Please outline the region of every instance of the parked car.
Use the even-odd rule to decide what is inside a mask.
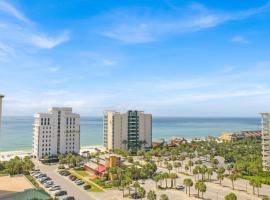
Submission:
[[[136,193],[132,193],[134,194],[131,194],[132,199],[140,199],[141,197]]]
[[[72,181],[76,181],[77,179],[78,178],[72,175],[68,178]]]
[[[40,177],[42,178],[38,178],[37,180],[42,183],[43,182],[49,179],[47,178],[49,177]]]
[[[83,188],[85,190],[91,189],[91,186],[89,185],[84,185]]]
[[[46,177],[44,178],[40,181],[42,184],[43,184],[48,183],[46,182],[51,181],[51,178],[47,177]]]
[[[67,195],[67,192],[63,190],[61,190],[55,193],[56,198],[58,196],[62,196]]]
[[[65,170],[63,171],[59,171],[59,174],[63,176],[69,176],[70,174],[70,172]]]
[[[85,182],[81,180],[77,180],[76,182],[75,180],[75,184],[79,185],[83,185],[84,183]]]
[[[72,196],[68,196],[63,199],[64,200],[74,200],[76,199]]]
[[[184,190],[185,188],[185,187],[181,185],[177,185],[176,188],[178,190]]]
[[[54,185],[48,190],[52,191],[56,191],[61,189],[61,187],[57,185]]]

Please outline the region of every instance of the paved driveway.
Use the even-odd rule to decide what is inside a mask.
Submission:
[[[83,190],[82,186],[78,186],[74,183],[70,181],[67,177],[61,176],[57,171],[57,167],[56,165],[50,166],[39,163],[40,164],[37,164],[38,167],[41,171],[46,173],[55,183],[55,184],[60,185],[63,190],[66,190],[69,196],[74,196],[76,200],[99,200],[99,198],[94,197],[95,193],[91,193]]]

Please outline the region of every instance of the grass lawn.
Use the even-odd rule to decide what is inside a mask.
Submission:
[[[25,175],[26,178],[37,188],[39,188],[39,185],[34,178],[30,175]]]
[[[80,175],[84,177],[86,177],[90,175],[82,169],[75,169],[74,171]]]
[[[94,184],[92,181],[83,179],[84,180],[82,181],[86,181],[84,182],[92,187],[88,190],[86,191],[91,192],[103,192],[103,190]],[[74,173],[71,169],[70,173],[80,179],[82,179],[82,177],[85,177],[85,175],[82,175],[86,173],[86,176],[90,176],[88,174],[82,170],[74,170]],[[77,171],[83,171],[83,173],[81,174]]]

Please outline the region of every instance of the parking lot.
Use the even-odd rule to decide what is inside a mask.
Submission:
[[[84,190],[85,183],[81,182],[80,184],[77,184],[68,177],[70,176],[60,175],[57,171],[57,166],[52,166],[42,165],[43,164],[39,165],[39,168],[41,172],[42,173],[47,174],[45,175],[51,179],[46,182],[43,182],[43,181],[45,180],[39,177],[39,182],[41,181],[44,183],[42,184],[46,191],[54,197],[57,192],[62,191],[66,191],[67,194],[64,194],[65,192],[59,197],[57,198],[64,199],[68,196],[74,197],[77,200],[97,200],[92,194]],[[52,187],[52,185],[61,187],[59,188],[58,189],[54,191],[50,191]],[[48,186],[51,184],[50,188]],[[49,185],[46,184],[49,183]]]

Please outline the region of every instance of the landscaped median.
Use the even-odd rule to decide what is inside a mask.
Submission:
[[[105,191],[104,189],[96,184],[90,180],[89,179],[88,174],[82,170],[70,170],[70,173],[78,178],[83,180],[86,184],[90,185],[92,187],[88,190],[86,191],[90,192],[101,192]]]

